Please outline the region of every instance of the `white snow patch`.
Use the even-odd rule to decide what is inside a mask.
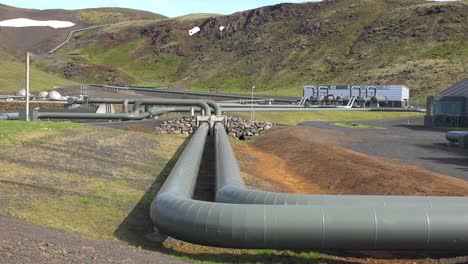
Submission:
[[[189,30],[189,35],[191,36],[197,33],[201,30],[199,27],[194,27],[193,29]]]
[[[221,31],[222,31],[226,28],[224,26],[220,26],[219,29]]]
[[[35,27],[46,26],[51,27],[56,29],[59,28],[64,28],[71,27],[75,25],[74,23],[68,21],[50,20],[43,21],[35,20],[24,18],[15,18],[17,19],[12,19],[8,20],[0,21],[0,27]]]

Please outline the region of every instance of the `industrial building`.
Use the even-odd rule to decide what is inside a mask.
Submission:
[[[382,106],[387,107],[405,107],[409,106],[409,88],[403,85],[305,85],[303,92],[303,100],[306,105],[329,105],[342,106],[346,105],[352,107],[366,107],[371,106],[378,107]]]
[[[429,96],[427,99],[427,110],[424,123],[426,127],[451,127],[455,128],[460,127],[468,127],[468,78],[456,83],[456,84],[440,93],[439,96]]]

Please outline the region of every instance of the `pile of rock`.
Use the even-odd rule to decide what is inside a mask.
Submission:
[[[197,126],[196,127],[197,122],[195,117],[185,117],[177,119],[164,121],[163,121],[160,126],[155,128],[156,133],[167,134],[191,134],[195,131]]]
[[[241,140],[247,140],[255,137],[268,130],[275,125],[269,122],[259,121],[252,121],[237,117],[227,116],[227,132],[230,136],[235,137]],[[160,126],[155,128],[156,133],[165,134],[192,134],[197,129],[196,122],[196,117],[184,117],[178,119],[163,121]]]
[[[230,136],[235,137],[242,140],[247,140],[259,135],[267,130],[268,130],[274,126],[271,122],[257,121],[252,121],[237,117],[227,116],[227,132]]]

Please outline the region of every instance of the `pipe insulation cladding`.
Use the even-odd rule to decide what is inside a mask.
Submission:
[[[373,195],[320,195],[300,194],[280,193],[247,189],[241,175],[239,167],[230,143],[229,138],[221,124],[217,124],[215,129],[216,135],[216,142],[215,146],[216,154],[216,201],[225,203],[244,204],[294,205],[346,206],[360,206],[364,205],[371,206],[387,207],[400,206],[415,206],[428,208],[439,207],[465,207],[468,209],[468,197],[444,196],[417,196]]]
[[[202,123],[181,155],[160,191],[152,203],[150,211],[151,217],[159,231],[180,240],[211,246],[234,248],[306,249],[390,250],[465,250],[468,246],[468,210],[448,204],[430,207],[422,206],[385,206],[364,204],[306,205],[240,204],[197,201],[192,198],[209,128],[207,124]],[[234,174],[228,170],[232,163],[233,153],[224,127],[219,123],[215,125],[217,188],[223,188],[223,185],[236,184],[243,186],[243,182],[229,174]],[[217,198],[223,192],[217,189]]]
[[[19,114],[18,112],[14,112],[12,113],[0,113],[0,120],[18,120],[19,118]]]
[[[198,106],[202,108],[207,116],[211,116],[211,109],[207,101],[207,100],[184,99],[138,99],[140,100],[136,100],[133,107],[134,107],[133,111],[135,112],[139,112],[142,105],[155,105],[176,106]],[[216,106],[218,110],[220,110],[216,103],[214,103]],[[211,105],[214,102],[210,102]]]
[[[453,142],[457,142],[459,141],[459,137],[466,136],[468,136],[468,131],[451,131],[447,132],[445,137],[446,137],[447,140]]]

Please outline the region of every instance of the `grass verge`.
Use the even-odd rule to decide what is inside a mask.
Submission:
[[[421,113],[413,112],[388,112],[366,111],[306,111],[302,112],[255,112],[254,118],[260,120],[279,124],[290,125],[296,125],[303,122],[310,121],[346,121],[344,122],[353,121],[375,120],[384,119],[402,118],[422,115]],[[237,116],[249,119],[251,114],[247,112],[236,112],[231,114]]]
[[[25,87],[25,75],[24,64],[19,62],[13,61],[0,61],[0,94],[5,94],[14,92],[20,89]],[[36,92],[46,90],[51,90],[55,86],[69,86],[78,85],[78,83],[73,81],[68,80],[57,75],[47,73],[43,71],[32,65],[30,75],[31,80],[30,89],[31,92]]]
[[[76,123],[66,122],[32,122],[18,121],[12,120],[10,121],[1,121],[0,132],[0,144],[6,144],[24,141],[37,137],[43,136],[45,132],[49,134],[54,133],[62,130],[75,128],[79,128],[81,125]]]

